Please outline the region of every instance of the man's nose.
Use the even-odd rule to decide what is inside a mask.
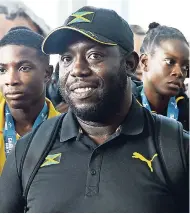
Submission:
[[[73,63],[73,67],[71,73],[72,76],[77,77],[85,77],[90,75],[91,73],[91,69],[90,71],[89,65],[85,57],[79,56],[77,56]]]
[[[9,69],[5,75],[6,75],[5,79],[5,83],[8,87],[8,85],[13,86],[17,85],[17,83],[18,85],[20,81],[20,77],[19,72],[13,69]]]

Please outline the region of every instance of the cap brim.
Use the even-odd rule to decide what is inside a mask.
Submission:
[[[72,27],[64,26],[62,27],[60,27],[51,32],[44,40],[42,44],[42,51],[46,54],[59,54],[63,53],[65,47],[71,43],[76,35],[74,37],[73,31],[77,32],[99,43],[112,46],[117,45],[117,44],[110,40],[98,34],[88,31],[81,29],[76,28]]]

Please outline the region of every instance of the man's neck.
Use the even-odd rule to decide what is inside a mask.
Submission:
[[[85,133],[97,144],[103,144],[116,130],[124,120],[126,117],[130,108],[132,101],[131,84],[128,83],[127,93],[123,101],[123,102],[120,103],[120,108],[118,108],[119,110],[114,115],[110,115],[109,120],[105,121],[98,122],[86,121],[82,120],[79,118],[77,118],[80,125]]]
[[[31,131],[34,123],[39,114],[43,108],[45,100],[45,98],[42,98],[42,99],[38,101],[34,104],[30,106],[29,106],[25,109],[14,109],[9,106],[10,111],[13,118],[14,119],[15,127],[16,132],[21,136],[25,135],[27,132]]]
[[[144,84],[144,91],[148,101],[149,101],[150,106],[151,110],[155,111],[160,114],[164,114],[163,113],[165,110],[167,108],[170,97],[161,95],[158,93],[153,89],[149,87]]]

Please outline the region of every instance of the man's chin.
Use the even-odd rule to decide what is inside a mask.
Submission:
[[[28,106],[25,102],[16,100],[11,100],[13,101],[8,102],[9,107],[11,107],[13,109],[24,109],[28,108]]]
[[[110,112],[110,108],[102,103],[98,103],[97,105],[93,104],[93,105],[77,106],[70,105],[70,107],[73,113],[79,118],[84,121],[96,122],[99,123],[107,121],[107,120],[110,116],[112,112]]]
[[[70,108],[75,115],[82,120],[86,121],[97,122],[101,121],[102,117],[101,115],[103,114],[103,111],[105,116],[105,111],[103,110],[102,112],[102,108],[100,108],[100,106],[93,104],[74,105],[73,103],[69,103]]]
[[[166,95],[164,96],[170,97],[177,96],[179,94],[180,90],[173,90],[169,89],[164,91],[160,94]]]

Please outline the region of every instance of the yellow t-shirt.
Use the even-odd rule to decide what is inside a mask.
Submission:
[[[3,99],[3,96],[1,92],[0,93],[0,102],[1,104],[1,100]]]

